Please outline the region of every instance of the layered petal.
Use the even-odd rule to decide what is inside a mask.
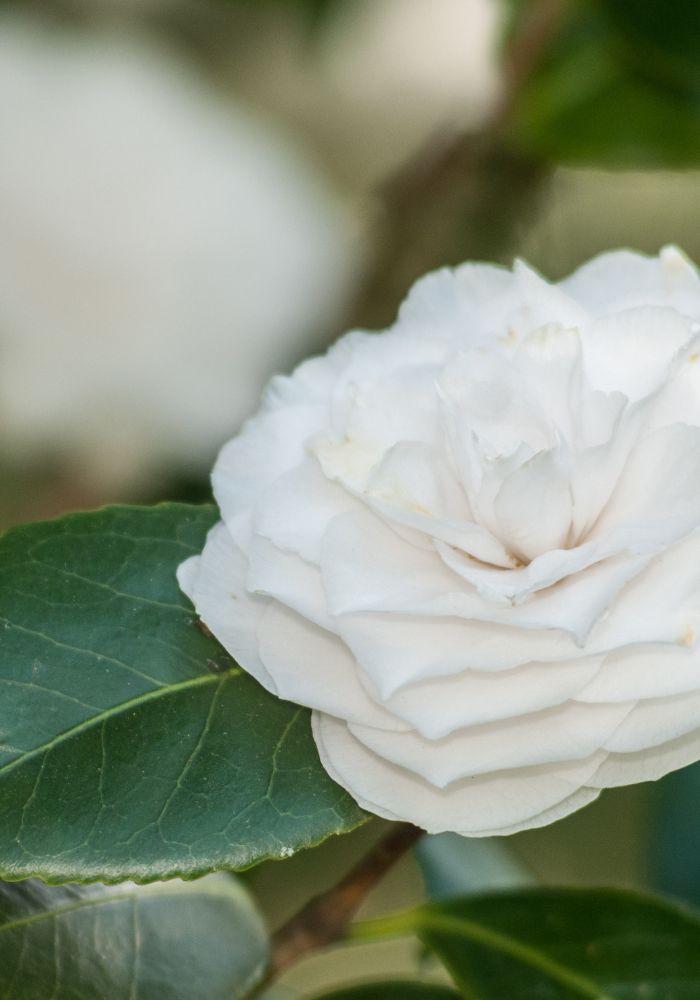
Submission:
[[[378,335],[355,330],[327,353],[272,381],[259,412],[222,451],[212,477],[223,520],[209,535],[203,554],[180,567],[179,581],[207,625],[233,656],[271,692],[313,709],[313,733],[325,769],[365,808],[389,819],[409,821],[434,832],[449,830],[475,836],[512,833],[550,823],[593,800],[603,787],[655,778],[700,756],[700,277],[682,255],[670,248],[654,259],[624,251],[599,257],[556,286],[519,262],[512,270],[475,264],[438,272],[416,283],[393,328]]]
[[[470,836],[506,835],[530,826],[532,821],[546,813],[548,822],[566,815],[595,798],[598,793],[585,787],[605,757],[603,750],[582,761],[497,772],[456,782],[442,789],[373,753],[350,733],[346,724],[329,716],[314,712],[313,719],[314,736],[324,766],[333,779],[348,791],[362,807],[387,819],[413,822],[430,833],[453,831]]]
[[[616,747],[625,744],[625,737],[615,738],[634,708],[634,703],[595,704],[581,705],[570,701],[554,708],[457,730],[447,736],[427,742],[421,732],[390,732],[381,728],[349,722],[349,732],[366,747],[385,760],[422,777],[438,789],[461,779],[506,770],[587,758],[610,742]]]

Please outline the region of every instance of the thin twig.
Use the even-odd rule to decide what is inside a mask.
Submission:
[[[513,112],[521,89],[539,67],[558,31],[571,0],[531,0],[519,14],[511,39],[505,50],[503,63],[504,83],[500,101],[487,126],[493,131],[499,129]]]
[[[273,935],[268,982],[276,978],[306,955],[340,940],[344,937],[351,921],[369,893],[389,870],[416,842],[424,832],[408,823],[396,826],[362,858],[336,886],[311,900]]]
[[[509,247],[517,223],[531,210],[548,174],[547,166],[520,153],[505,138],[521,89],[540,64],[558,30],[569,0],[532,0],[520,14],[504,52],[504,79],[501,94],[489,117],[478,131],[433,138],[422,151],[377,192],[377,217],[374,238],[375,252],[349,315],[349,327],[382,327],[393,320],[397,305],[415,279],[438,266],[467,259],[502,259]]]

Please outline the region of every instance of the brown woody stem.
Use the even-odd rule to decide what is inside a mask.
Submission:
[[[346,327],[379,328],[393,322],[396,308],[415,279],[436,267],[469,259],[506,259],[515,232],[532,211],[550,171],[546,164],[519,153],[505,136],[522,87],[537,69],[555,37],[570,0],[532,0],[520,14],[504,54],[504,83],[501,96],[490,116],[479,131],[432,138],[425,149],[388,181],[378,195],[374,239],[375,253],[348,316]]]
[[[311,900],[272,936],[270,969],[266,982],[273,980],[309,953],[334,943],[345,937],[349,924],[369,893],[389,870],[415,843],[423,835],[423,831],[409,824],[402,824],[396,826],[366,854],[336,886]]]

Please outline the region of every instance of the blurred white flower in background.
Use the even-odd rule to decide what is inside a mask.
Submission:
[[[316,345],[315,338],[331,323],[350,282],[351,256],[343,213],[324,181],[289,142],[241,108],[227,104],[174,58],[121,34],[54,31],[37,23],[5,16],[0,22],[0,406],[2,452],[13,457],[56,452],[90,471],[91,478],[104,484],[124,483],[169,466],[184,472],[199,467],[251,409],[266,378]]]
[[[305,127],[335,161],[341,176],[361,188],[375,186],[437,134],[478,127],[486,119],[498,98],[501,82],[498,49],[505,11],[499,0],[356,0],[333,7],[318,42],[311,47],[299,29],[296,45],[290,43],[298,17],[291,4],[288,10],[275,9],[264,39],[257,24],[255,52],[237,54],[234,72],[251,95]]]

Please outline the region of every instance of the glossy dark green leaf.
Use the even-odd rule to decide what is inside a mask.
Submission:
[[[654,898],[617,890],[589,890],[539,889],[454,900],[418,910],[413,924],[425,944],[438,955],[466,996],[487,1000],[631,1000],[694,1000],[700,996],[700,921],[690,913]]]
[[[644,36],[653,35],[653,19],[613,0],[570,5],[563,26],[539,68],[519,93],[515,109],[513,137],[532,155],[575,164],[633,167],[648,166],[685,167],[700,164],[700,77],[684,71],[672,48],[675,31],[667,52],[662,51],[664,36],[659,32],[660,45],[652,52]],[[667,12],[662,15],[663,5],[658,5],[658,16],[672,21]],[[693,60],[697,70],[697,49],[693,49]],[[696,31],[691,23],[688,38]]]
[[[394,981],[368,983],[342,989],[321,995],[315,1000],[458,1000],[459,996],[453,989],[434,984],[426,984],[408,981]]]
[[[0,539],[0,876],[13,879],[38,874],[48,881],[143,881],[248,866],[268,857],[282,857],[360,824],[364,814],[323,771],[311,736],[308,711],[273,698],[236,666],[215,640],[200,629],[191,606],[176,586],[175,571],[180,561],[200,549],[215,515],[213,508],[171,504],[153,508],[111,508],[11,530]]]
[[[190,1000],[235,1000],[245,996],[263,975],[267,962],[267,941],[264,926],[246,893],[230,876],[216,875],[191,883],[176,881],[143,887],[134,884],[50,887],[36,880],[0,885],[0,995],[11,1000]]]
[[[700,83],[700,4],[695,0],[675,0],[672,9],[657,0],[596,0],[600,12],[615,33],[625,56],[640,74],[657,79],[665,84],[685,87]]]

